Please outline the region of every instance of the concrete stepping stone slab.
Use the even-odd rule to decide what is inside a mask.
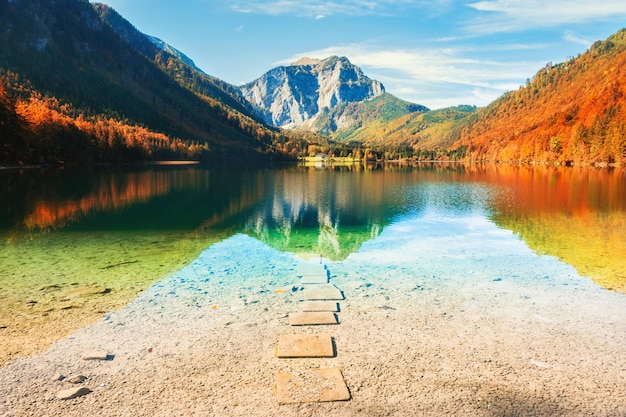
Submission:
[[[292,326],[315,325],[327,325],[338,324],[338,320],[337,315],[332,312],[322,311],[324,312],[298,312],[289,314],[289,324]]]
[[[327,275],[327,271],[323,264],[318,263],[312,264],[314,263],[303,263],[298,265],[296,274],[301,277],[303,276],[316,275]]]
[[[285,335],[280,335],[276,351],[276,357],[281,358],[298,358],[321,357],[335,357],[335,351],[330,334],[289,334]]]
[[[328,283],[329,279],[328,280],[328,275],[310,275],[306,276],[303,276],[300,281],[301,285],[310,284],[324,284]]]
[[[338,288],[331,284],[318,284],[305,287],[302,294],[302,299],[307,300],[343,300],[344,298],[343,293]]]
[[[283,404],[288,404],[312,402],[322,402],[345,401],[350,400],[351,396],[341,372],[339,368],[324,368],[320,369],[315,369],[291,372],[277,372],[276,377],[276,390],[278,403]]]
[[[310,312],[321,311],[339,312],[339,304],[335,301],[327,301],[321,300],[323,301],[302,301],[300,304],[300,310],[305,312],[310,311]]]

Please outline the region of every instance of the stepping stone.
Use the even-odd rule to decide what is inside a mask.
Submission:
[[[291,326],[314,325],[325,325],[338,324],[338,317],[332,312],[328,312],[324,311],[322,312],[298,312],[289,314],[289,323]]]
[[[327,275],[327,271],[323,264],[318,263],[314,264],[310,263],[303,263],[298,265],[296,274],[301,277],[305,276],[316,275]]]
[[[344,401],[350,400],[350,394],[341,372],[338,368],[327,368],[325,369],[315,369],[293,372],[277,372],[276,376],[277,400],[279,404],[288,404],[312,402],[321,402]]]
[[[319,284],[315,285],[312,285],[305,288],[302,296],[304,300],[343,300],[344,298],[343,294],[338,288],[331,284]]]
[[[339,312],[339,303],[332,301],[303,301],[300,305],[300,310],[305,312],[310,311],[312,312],[317,311],[322,311]]]
[[[302,335],[290,334],[288,335],[280,335],[276,352],[276,357],[281,358],[335,357],[335,354],[332,339],[329,334],[322,334]]]
[[[328,275],[309,275],[307,276],[303,276],[300,281],[301,284],[324,284],[328,283]]]

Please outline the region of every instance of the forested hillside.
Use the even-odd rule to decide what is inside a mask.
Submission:
[[[621,30],[604,41],[598,41],[581,56],[556,65],[548,64],[542,69],[520,89],[507,93],[468,119],[467,124],[460,132],[454,147],[466,149],[469,159],[509,162],[607,165],[612,164],[626,164],[626,30]]]
[[[312,126],[318,131],[328,134],[334,139],[340,142],[346,142],[353,141],[365,143],[370,139],[371,132],[402,116],[412,113],[426,113],[429,109],[424,106],[402,100],[389,93],[385,92],[380,95],[367,100],[343,103],[338,104],[331,108],[325,109]]]
[[[411,112],[393,112],[387,116],[385,111],[390,105],[379,106],[374,99],[364,105],[364,114],[372,114],[365,123],[361,123],[351,129],[346,129],[338,133],[335,138],[342,143],[360,143],[364,146],[375,149],[381,149],[386,152],[387,158],[408,157],[415,157],[419,159],[459,159],[465,156],[463,148],[456,149],[453,153],[449,151],[452,144],[458,139],[458,135],[468,117],[474,114],[476,107],[466,105],[429,111],[425,107],[418,108],[410,107]]]
[[[137,125],[102,114],[89,116],[82,111],[51,97],[47,97],[36,91],[27,83],[20,80],[17,74],[5,73],[0,78],[0,163],[8,165],[39,164],[62,164],[82,165],[99,162],[116,163],[130,163],[150,160],[183,159],[204,160],[209,157],[210,148],[207,143],[200,144],[196,142],[187,143],[182,141]],[[12,95],[5,86],[5,82],[21,93],[16,96]]]
[[[165,157],[191,157],[214,161],[235,160],[251,161],[284,156],[281,150],[288,148],[290,139],[219,100],[186,87],[127,43],[104,21],[87,0],[60,0],[53,2],[42,0],[18,1],[0,0],[0,69],[2,102],[0,156],[2,164],[27,164],[47,162],[84,163],[90,162],[135,161]],[[164,66],[176,62],[163,54]]]
[[[187,57],[164,42],[140,32],[130,23],[109,6],[96,2],[93,7],[107,24],[124,40],[137,51],[155,63],[161,70],[165,72],[180,85],[210,101],[215,105],[222,104],[247,116],[254,117],[256,111],[253,107],[242,95],[238,88],[224,81],[203,72]]]

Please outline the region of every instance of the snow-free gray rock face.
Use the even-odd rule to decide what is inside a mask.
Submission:
[[[265,122],[272,125],[288,128],[297,128],[314,121],[323,109],[333,107],[340,103],[364,101],[384,93],[384,86],[379,82],[366,77],[360,68],[350,63],[347,58],[334,56],[323,60],[304,58],[289,66],[278,67],[271,70],[258,79],[240,87],[241,91],[245,98],[260,108],[264,113]]]

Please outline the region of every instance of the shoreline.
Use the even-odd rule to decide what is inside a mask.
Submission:
[[[314,157],[298,157],[296,161],[276,163],[280,165],[284,164],[299,165],[314,167],[319,165],[336,166],[370,165],[385,164],[405,164],[409,165],[430,164],[456,164],[469,166],[484,165],[495,165],[529,167],[554,167],[600,169],[623,169],[626,165],[617,163],[595,163],[573,164],[554,162],[530,161],[531,162],[513,161],[469,160],[423,160],[411,158],[393,159],[367,160],[344,157],[330,157],[326,159],[318,159]],[[134,163],[96,163],[84,165],[49,164],[27,165],[0,165],[0,170],[41,169],[80,168],[126,166],[176,166],[201,165],[201,161],[195,160],[175,160],[171,161],[146,161]]]
[[[49,169],[72,168],[106,167],[125,166],[175,166],[182,165],[180,166],[193,165],[200,165],[200,161],[194,160],[169,160],[165,161],[139,161],[136,163],[121,163],[117,164],[113,163],[95,163],[87,165],[75,165],[73,164],[67,165],[63,163],[49,163],[34,165],[0,165],[0,170],[32,169]]]
[[[190,233],[176,234],[147,234],[131,238],[123,233],[113,233],[101,234],[97,240],[90,234],[66,233],[52,237],[49,242],[44,236],[36,240],[23,239],[20,244],[6,246],[0,259],[3,286],[0,291],[3,302],[0,308],[0,368],[15,358],[35,355],[47,349],[54,343],[83,327],[100,321],[106,312],[116,311],[125,307],[156,282],[169,276],[193,261],[202,251],[223,237]]]

